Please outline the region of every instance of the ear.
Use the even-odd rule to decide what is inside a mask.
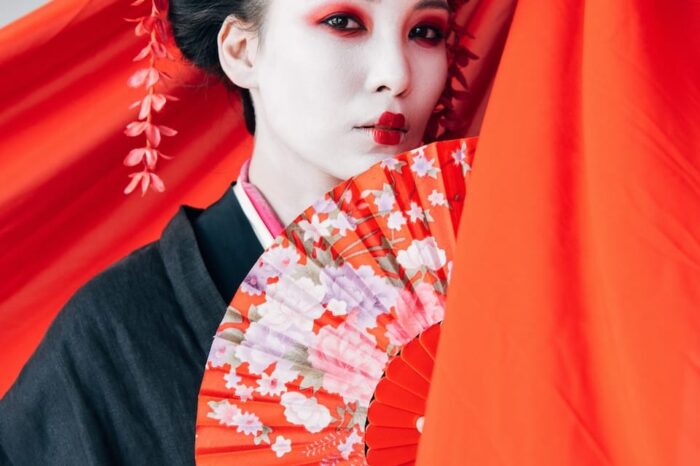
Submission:
[[[217,37],[219,58],[222,69],[231,81],[241,88],[250,89],[257,86],[257,81],[255,73],[255,60],[258,47],[258,33],[252,30],[248,24],[231,15],[225,19]]]

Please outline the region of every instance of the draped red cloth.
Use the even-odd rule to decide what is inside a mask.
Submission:
[[[129,75],[143,66],[131,60],[146,43],[133,32],[134,24],[123,20],[148,14],[148,5],[133,8],[128,1],[100,0],[56,0],[0,30],[0,188],[0,340],[0,394],[6,391],[39,341],[51,320],[77,288],[98,272],[136,248],[158,237],[164,225],[182,203],[203,207],[218,198],[233,179],[241,162],[248,156],[251,145],[237,103],[219,86],[203,88],[201,76],[181,64],[174,66],[170,93],[182,99],[168,104],[158,116],[160,123],[176,128],[181,133],[162,142],[163,152],[175,158],[159,162],[158,172],[167,185],[166,193],[125,196],[122,192],[133,169],[121,165],[127,153],[142,143],[123,135],[124,127],[139,113],[128,105],[144,96],[144,90],[127,87]]]
[[[144,65],[131,61],[148,41],[134,34],[134,24],[123,20],[149,14],[150,2],[134,7],[130,1],[104,0],[55,0],[0,30],[0,257],[0,392],[6,392],[64,302],[88,279],[134,249],[156,238],[180,204],[204,207],[218,198],[237,174],[241,163],[250,155],[252,140],[247,134],[237,97],[185,64],[178,56],[175,63],[159,62],[173,77],[168,92],[181,100],[168,103],[157,116],[157,123],[176,129],[180,134],[165,139],[159,148],[174,160],[159,160],[157,171],[168,187],[164,193],[122,195],[133,169],[121,165],[127,153],[142,144],[124,134],[125,125],[136,119],[137,111],[128,105],[144,97],[144,90],[127,87],[129,76]],[[471,0],[464,12],[474,39],[466,38],[469,48],[480,56],[465,68],[473,95],[460,110],[469,124],[469,135],[477,135],[511,18],[514,1]]]
[[[637,0],[615,1],[603,0],[538,2],[523,0],[518,3],[483,124],[458,241],[458,253],[432,383],[418,465],[558,465],[700,465],[700,87],[700,2]]]

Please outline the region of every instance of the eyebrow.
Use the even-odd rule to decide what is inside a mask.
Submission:
[[[422,0],[416,4],[415,9],[418,10],[429,9],[434,8],[443,9],[449,12],[452,10],[445,0]]]
[[[416,4],[415,8],[416,10],[433,9],[431,8],[443,9],[449,12],[453,11],[452,10],[448,3],[444,0],[422,0]],[[367,2],[372,3],[378,3],[382,0],[366,0]]]

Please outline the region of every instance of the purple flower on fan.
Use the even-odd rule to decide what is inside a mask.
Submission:
[[[262,262],[258,261],[245,278],[241,284],[241,290],[248,294],[257,296],[261,295],[263,291],[265,291],[267,284],[267,280],[272,274],[268,267],[263,266]]]
[[[377,316],[387,312],[396,301],[398,294],[396,288],[374,273],[370,266],[365,265],[355,269],[350,264],[346,263],[338,267],[325,268],[320,275],[320,282],[326,287],[326,293],[323,299],[323,303],[328,305],[333,299],[336,305],[340,302],[345,303],[347,314],[354,310],[357,314],[358,324],[365,328],[375,326]]]
[[[287,336],[275,331],[267,326],[262,322],[253,322],[247,330],[245,334],[245,339],[235,349],[235,355],[241,362],[245,362],[249,364],[249,371],[254,374],[260,374],[274,363],[282,359],[285,353],[292,349],[294,342]]]

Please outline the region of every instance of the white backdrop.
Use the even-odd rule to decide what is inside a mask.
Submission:
[[[0,0],[0,27],[3,27],[16,19],[28,13],[37,7],[49,1],[45,0]]]

